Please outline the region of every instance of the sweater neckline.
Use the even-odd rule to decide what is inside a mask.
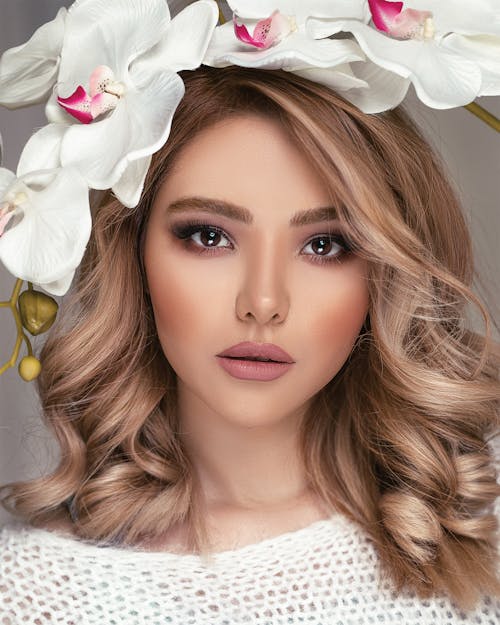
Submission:
[[[49,545],[63,549],[69,553],[93,556],[108,556],[114,559],[131,557],[149,562],[162,562],[173,560],[200,564],[203,558],[199,554],[179,553],[168,551],[151,551],[132,546],[116,546],[97,542],[90,539],[84,539],[46,529],[25,525],[23,529],[27,540],[31,539],[38,545]],[[288,547],[296,543],[302,543],[309,535],[317,538],[321,535],[331,533],[334,527],[337,531],[336,536],[340,533],[353,533],[353,523],[343,515],[336,513],[327,518],[319,520],[301,528],[289,531],[252,543],[232,549],[212,553],[214,561],[221,562],[257,553],[264,553],[269,555],[281,546]]]

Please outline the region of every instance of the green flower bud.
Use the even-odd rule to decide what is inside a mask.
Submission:
[[[37,378],[41,372],[42,367],[39,360],[33,356],[26,356],[20,361],[18,369],[19,373],[23,380],[27,382],[31,381]]]
[[[19,298],[18,305],[22,323],[25,329],[34,336],[38,335],[47,331],[55,321],[58,309],[58,304],[52,297],[36,290],[27,290],[22,292]]]

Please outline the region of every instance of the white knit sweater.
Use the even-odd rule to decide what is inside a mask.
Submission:
[[[500,600],[485,597],[474,611],[464,614],[443,597],[423,601],[409,594],[395,596],[389,582],[380,575],[377,556],[370,540],[359,527],[339,514],[303,528],[236,549],[215,554],[213,566],[204,564],[199,556],[101,546],[52,532],[18,524],[9,524],[0,531],[0,625],[237,625],[241,623],[265,625],[452,625],[457,624],[500,625]]]

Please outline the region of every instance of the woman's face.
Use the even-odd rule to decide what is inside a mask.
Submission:
[[[148,223],[145,244],[145,267],[158,335],[165,355],[178,377],[178,403],[180,413],[220,419],[245,427],[270,425],[286,418],[303,414],[314,395],[336,375],[349,355],[368,312],[367,263],[344,249],[338,223],[330,207],[329,194],[308,159],[290,141],[278,122],[249,114],[227,120],[200,133],[183,149],[166,181],[158,191]],[[276,345],[287,352],[293,363],[286,365],[222,358],[218,354],[241,342]]]

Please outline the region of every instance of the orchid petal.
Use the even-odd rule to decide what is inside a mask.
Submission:
[[[74,123],[74,118],[68,113],[64,109],[58,102],[58,96],[56,91],[54,91],[49,98],[46,103],[45,108],[45,113],[47,120],[51,123],[60,123],[68,125]]]
[[[149,52],[138,58],[131,67],[136,74],[141,72],[143,67],[148,67],[151,72],[154,66],[157,70],[167,68],[171,71],[176,72],[183,70],[193,70],[200,66],[218,20],[218,12],[216,4],[211,0],[201,0],[189,5],[174,17],[170,24],[166,33],[159,43]]]
[[[258,21],[254,28],[253,35],[250,36],[245,26],[238,23],[239,18],[235,15],[233,19],[236,38],[261,49],[266,49],[278,43],[292,32],[297,29],[295,19],[286,16],[275,10],[269,17]]]
[[[428,11],[417,11],[413,9],[404,9],[395,19],[389,30],[391,36],[402,39],[421,38],[426,38],[425,32],[427,27],[425,22],[429,22],[430,34],[430,38],[434,37],[434,26],[432,20],[432,13]]]
[[[236,40],[232,31],[232,24],[228,23],[216,29],[204,60],[204,64],[216,67],[221,67],[234,64],[240,66],[273,69],[285,69],[296,68],[297,65],[328,68],[352,61],[365,59],[360,49],[354,41],[346,40],[333,40],[327,39],[319,41],[310,40],[304,33],[298,32],[293,33],[278,45],[267,50],[249,50]]]
[[[131,145],[138,137],[137,128],[132,128],[129,122],[127,107],[125,102],[121,102],[109,117],[96,121],[88,125],[74,125],[68,126],[61,142],[61,163],[63,167],[74,166],[87,181],[90,187],[94,189],[107,189],[113,186],[120,178],[127,165],[127,153]]]
[[[332,20],[314,17],[307,20],[305,28],[307,36],[318,40],[327,38],[342,31],[344,26],[356,23],[350,20],[346,22],[339,20]],[[360,26],[364,26],[361,23]]]
[[[104,93],[107,86],[116,79],[112,69],[105,65],[100,65],[93,70],[89,80],[89,93],[92,98],[98,94]]]
[[[480,96],[496,96],[500,95],[500,38],[490,35],[463,36],[461,35],[451,34],[444,38],[441,45],[447,49],[463,57],[468,58],[476,63],[481,70],[482,80],[481,88],[478,94]]]
[[[384,0],[368,0],[369,8],[371,12],[374,24],[379,31],[390,32],[392,25],[397,17],[401,12],[403,8],[403,2],[396,2]]]
[[[116,96],[109,93],[99,93],[91,99],[90,106],[90,112],[94,120],[99,116],[114,109],[116,107],[119,100]]]
[[[282,13],[288,15],[296,15],[301,8],[300,5],[305,3],[294,0],[228,0],[228,4],[232,12],[237,14],[245,19],[253,19],[258,20],[271,15],[276,9]]]
[[[368,88],[352,89],[342,93],[343,97],[367,114],[374,114],[395,108],[402,102],[406,95],[409,87],[411,83],[409,79],[400,76],[382,68],[370,61],[364,62],[356,62],[351,64],[352,71],[357,78],[364,81]]]
[[[364,21],[369,15],[365,0],[317,0],[313,3],[302,0],[229,0],[228,4],[233,12],[245,19],[261,19],[270,15],[277,8],[282,14],[295,17],[297,23],[304,23],[307,18],[311,16],[335,19],[359,19]]]
[[[78,85],[88,85],[90,77],[96,68],[104,64],[113,71],[117,81],[128,83],[129,67],[133,60],[149,50],[164,36],[170,20],[167,3],[163,0],[135,0],[128,2],[120,2],[120,10],[117,11],[116,3],[108,0],[77,0],[70,8],[67,16],[65,41],[61,61],[58,85],[59,96],[66,97],[73,93]]]
[[[444,49],[428,46],[424,44],[422,52],[414,63],[414,72],[411,78],[418,96],[424,103],[431,107],[441,109],[451,108],[465,105],[473,101],[480,91],[481,85],[481,72],[476,64]]]
[[[151,156],[133,161],[129,164],[121,177],[112,189],[119,201],[125,206],[131,208],[135,207],[139,202],[143,189],[145,180],[151,161]]]
[[[164,70],[160,72],[145,72],[140,76],[132,75],[138,89],[128,95],[127,101],[130,123],[136,128],[139,135],[139,140],[129,154],[129,162],[149,156],[159,150],[165,143],[169,135],[173,116],[185,92],[184,84],[181,78],[175,73]]]
[[[470,35],[487,34],[500,35],[500,6],[497,0],[412,0],[408,3],[414,9],[421,11],[428,10],[432,11],[434,21],[438,32],[443,35],[451,32]]]
[[[0,104],[10,108],[16,108],[35,104],[42,101],[50,92],[55,83],[59,66],[59,57],[63,40],[67,8],[61,8],[54,19],[40,27],[26,43],[6,51],[0,59]]]
[[[390,38],[370,27],[355,21],[338,22],[334,25],[320,20],[310,20],[309,29],[317,35],[330,31],[338,32],[343,31],[353,33],[358,43],[369,59],[381,67],[411,80],[420,99],[429,106],[435,108],[452,108],[470,103],[477,95],[481,87],[481,73],[479,67],[473,62],[441,47],[437,42],[412,40],[402,41]]]
[[[0,237],[4,234],[6,227],[11,219],[13,218],[14,214],[10,212],[4,214],[3,215],[1,209],[0,212]]]
[[[7,190],[13,183],[16,179],[16,175],[12,172],[5,168],[0,168],[0,203]]]
[[[255,40],[248,31],[246,25],[238,23],[238,18],[234,16],[234,30],[236,38],[243,43],[247,43],[256,47],[263,49],[268,48],[271,43],[267,46],[264,42]]]
[[[114,186],[120,179],[131,161],[151,155],[163,145],[168,137],[174,112],[184,93],[184,84],[177,74],[165,71],[154,74],[149,74],[143,71],[140,76],[133,76],[137,88],[129,93],[117,106],[109,117],[86,126],[74,125],[69,127],[63,137],[61,149],[61,161],[64,166],[75,165],[93,189],[107,189]]]
[[[269,17],[258,21],[254,28],[252,37],[250,36],[245,25],[239,23],[239,17],[235,14],[233,18],[235,34],[239,40],[261,49],[266,49],[280,42],[283,38],[287,36],[294,30],[296,30],[296,26],[293,19],[281,14],[276,9]]]
[[[61,165],[61,161],[60,157],[63,134],[67,131],[68,126],[60,124],[49,124],[33,134],[26,144],[22,152],[18,163],[17,172],[17,176],[21,177],[28,174],[33,171],[51,169],[58,169]]]
[[[34,172],[16,180],[9,190],[14,192],[20,190],[27,195],[27,200],[22,206],[13,226],[4,233],[0,240],[0,259],[7,269],[18,278],[38,284],[45,284],[59,280],[75,269],[80,263],[91,232],[91,220],[87,184],[76,171],[69,169],[61,169],[56,171]]]
[[[71,115],[84,124],[89,124],[93,119],[90,109],[91,99],[82,86],[79,86],[73,94],[67,98],[58,97],[57,100],[60,106],[61,106]]]
[[[4,232],[7,225],[14,215],[14,212],[4,212],[2,207],[3,199],[6,193],[6,192],[16,179],[15,174],[9,170],[4,168],[0,168],[0,238]]]
[[[39,286],[52,295],[58,296],[62,296],[66,294],[70,287],[74,277],[75,271],[76,270],[72,270],[64,276],[57,280],[52,281],[47,283],[37,283],[38,287]]]

